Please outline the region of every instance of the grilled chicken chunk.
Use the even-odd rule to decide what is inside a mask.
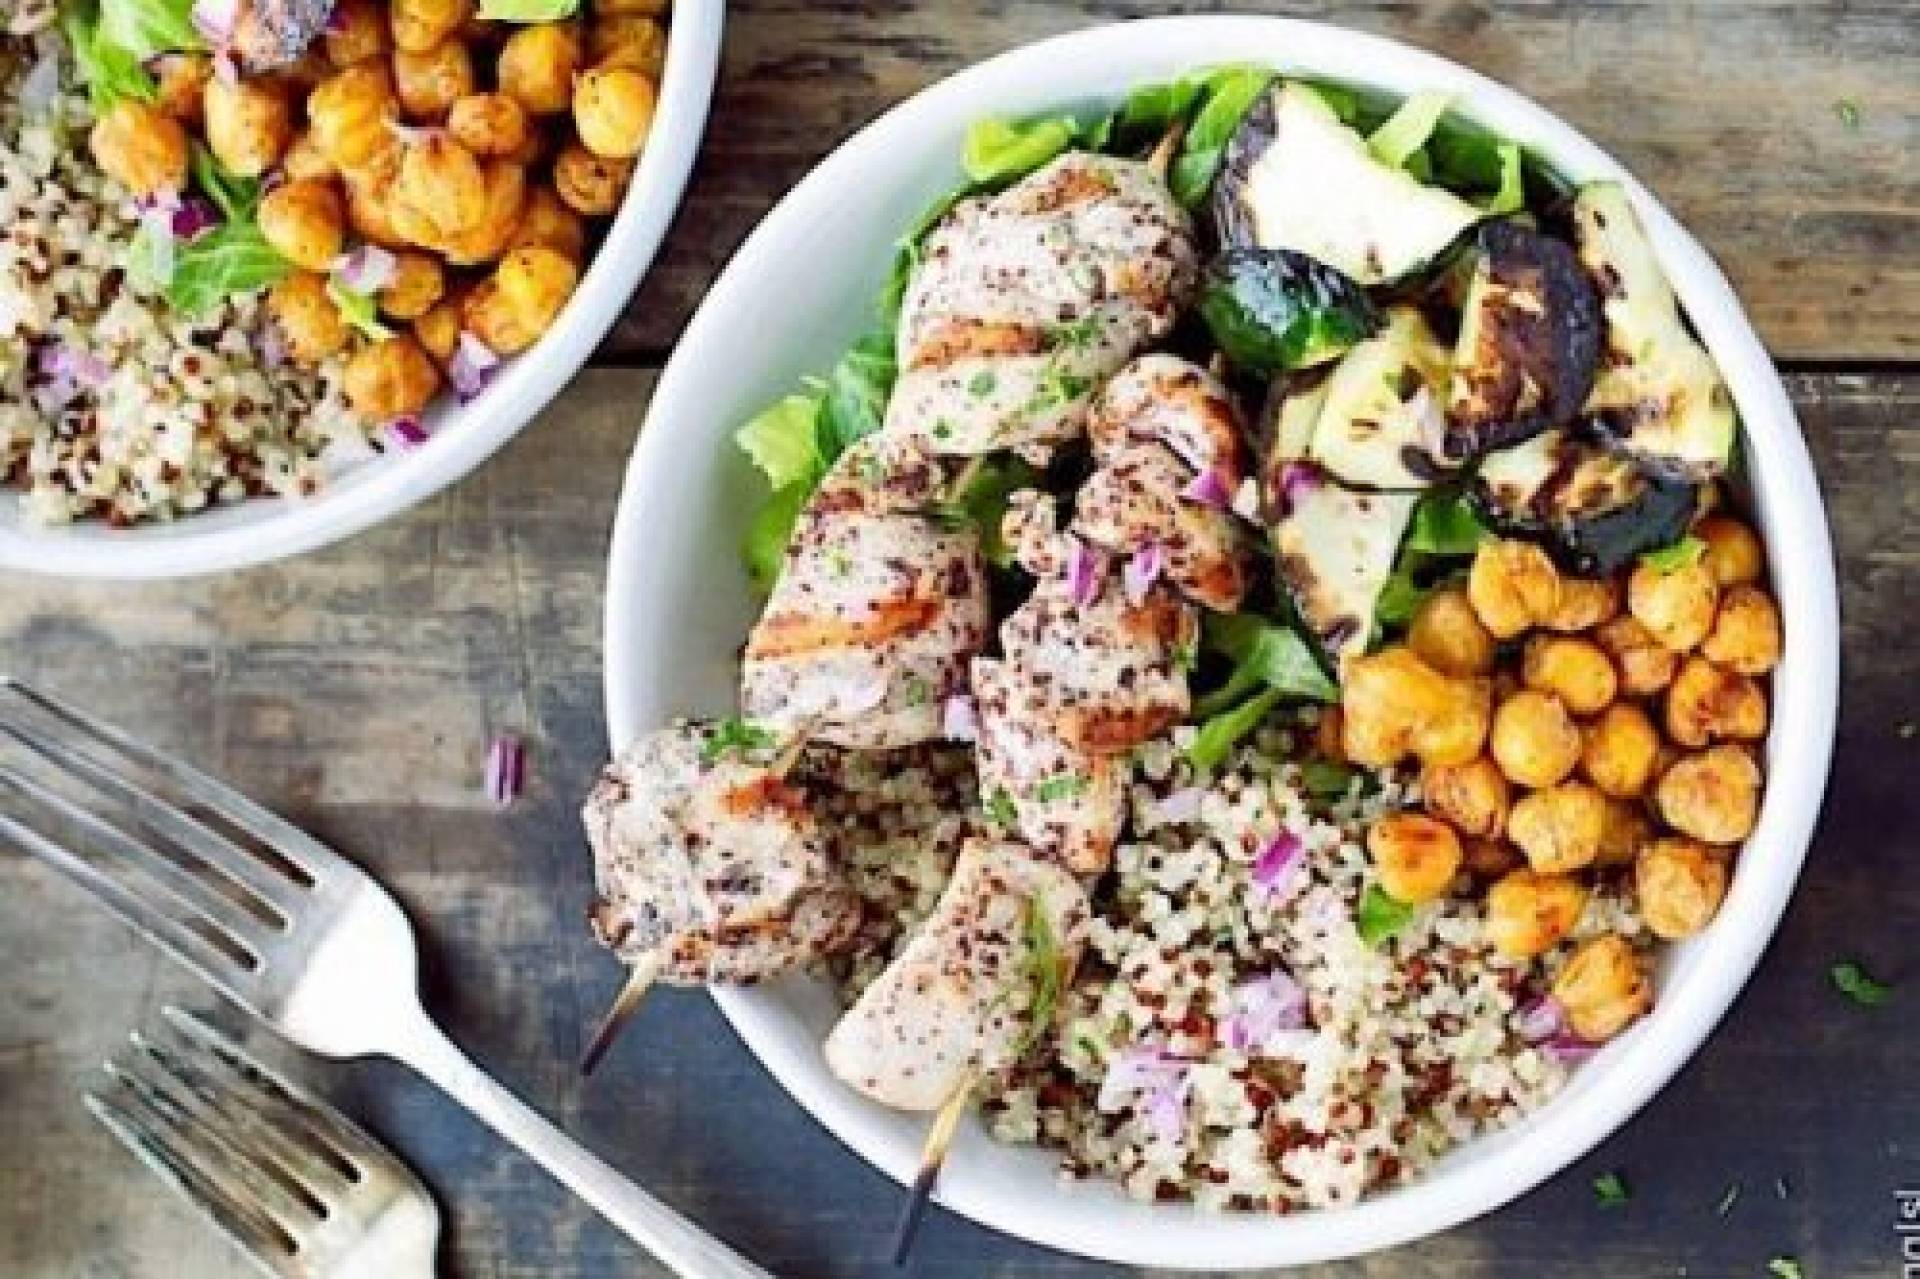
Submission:
[[[865,439],[843,453],[800,517],[769,603],[746,646],[742,675],[743,713],[782,728],[807,731],[816,740],[857,749],[880,749],[914,744],[941,737],[943,699],[966,686],[968,664],[987,639],[989,621],[986,581],[977,529],[951,526],[928,513],[946,483],[939,465],[912,443],[879,435]]]
[[[1090,911],[1086,893],[1070,874],[1018,844],[980,840],[966,845],[934,910],[906,946],[839,1021],[823,1044],[828,1067],[845,1083],[879,1103],[905,1111],[935,1111],[977,1071],[991,1071],[1013,1065],[1033,1038],[1049,1029],[1038,1022],[1052,1007],[1035,1005],[1044,965],[1056,965],[1062,983],[1080,955]]]
[[[598,898],[588,917],[598,938],[628,963],[656,966],[658,979],[680,984],[753,982],[791,969],[848,945],[861,919],[858,897],[837,878],[802,791],[769,769],[770,736],[736,730],[737,744],[711,725],[685,724],[646,734],[605,769],[582,814],[594,855]]]
[[[896,344],[900,375],[887,411],[887,431],[926,437],[940,452],[968,455],[1013,448],[1036,456],[1080,434],[1093,390],[1140,349],[1167,333],[1197,282],[1197,260],[1191,223],[1158,174],[1139,162],[1075,152],[1062,156],[1004,192],[961,203],[929,237],[904,299]]]
[[[246,70],[252,72],[270,71],[297,62],[325,29],[337,0],[240,0],[232,38],[232,47]]]

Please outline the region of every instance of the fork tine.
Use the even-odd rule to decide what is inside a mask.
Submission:
[[[168,1128],[137,1110],[89,1089],[82,1099],[88,1110],[119,1140],[121,1144],[224,1234],[263,1272],[271,1276],[291,1277],[299,1273],[290,1265],[298,1247],[289,1235],[251,1203],[235,1195],[200,1169],[193,1156],[173,1142]]]
[[[163,949],[168,955],[249,1010],[258,1011],[250,976],[238,968],[231,957],[179,921],[162,912],[98,868],[6,814],[0,812],[0,841],[27,855],[43,861],[93,895],[116,917]]]
[[[182,791],[267,845],[316,882],[347,864],[304,832],[238,792],[194,768],[168,758],[131,735],[35,687],[9,676],[0,678],[0,691],[7,690],[71,727],[169,779]]]
[[[240,909],[232,900],[216,892],[145,843],[55,791],[10,768],[0,765],[0,791],[9,791],[57,814],[152,880],[181,907],[197,917],[198,922],[221,933],[232,944],[252,957],[256,968],[261,961],[263,947],[269,941],[261,921]]]
[[[74,749],[26,725],[0,720],[0,731],[45,758],[92,783],[128,807],[142,824],[156,828],[176,845],[254,897],[286,923],[297,917],[302,889],[219,832],[190,818],[178,808],[134,783],[86,751]]]

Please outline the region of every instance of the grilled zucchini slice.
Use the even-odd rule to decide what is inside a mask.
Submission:
[[[1278,578],[1305,626],[1337,675],[1349,658],[1365,651],[1371,635],[1377,600],[1391,572],[1418,494],[1362,492],[1342,485],[1313,463],[1294,462],[1277,465],[1269,475],[1269,505],[1278,515],[1271,532]]]
[[[1698,489],[1695,483],[1649,470],[1574,432],[1555,428],[1516,446],[1488,454],[1475,477],[1472,500],[1486,522],[1503,532],[1540,542],[1565,570],[1588,576],[1610,574],[1648,551],[1670,544],[1685,534],[1696,508]]]

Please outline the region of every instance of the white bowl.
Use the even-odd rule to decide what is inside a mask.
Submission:
[[[0,568],[71,578],[161,579],[221,572],[309,551],[363,530],[438,493],[487,459],[535,417],[584,365],[630,299],[652,261],[685,189],[703,133],[717,75],[724,16],[724,0],[682,0],[673,13],[655,125],[619,212],[572,298],[535,348],[505,363],[483,396],[463,407],[446,398],[427,415],[433,438],[421,448],[356,464],[309,499],[255,499],[167,523],[113,529],[95,522],[43,528],[24,517],[19,495],[0,490]]]
[[[1723,369],[1745,423],[1757,506],[1788,628],[1777,675],[1764,808],[1717,921],[1700,937],[1671,951],[1653,1014],[1577,1071],[1565,1093],[1525,1123],[1460,1148],[1420,1181],[1346,1209],[1283,1216],[1213,1215],[1186,1206],[1135,1203],[1104,1181],[1062,1188],[1047,1153],[996,1145],[976,1126],[963,1133],[940,1184],[946,1206],[1007,1233],[1086,1256],[1157,1267],[1231,1269],[1314,1262],[1383,1248],[1442,1230],[1510,1200],[1583,1155],[1650,1099],[1705,1039],[1748,977],[1785,907],[1803,859],[1827,775],[1836,704],[1838,616],[1828,530],[1809,458],[1783,387],[1726,281],[1702,248],[1619,165],[1573,129],[1514,92],[1448,61],[1394,42],[1316,23],[1249,16],[1155,19],[1061,36],[993,59],[922,92],[853,137],[800,183],[755,231],[707,297],[661,380],[628,474],[612,542],[606,640],[607,713],[615,746],[678,714],[729,712],[735,704],[736,655],[755,613],[735,552],[741,528],[762,491],[728,438],[735,426],[807,372],[824,369],[866,324],[896,236],[933,196],[955,184],[962,134],[969,121],[1111,101],[1130,87],[1210,64],[1245,62],[1379,86],[1402,94],[1436,87],[1456,94],[1457,108],[1546,157],[1572,179],[1626,178],[1685,307]],[[913,1174],[926,1120],[876,1107],[835,1082],[818,1051],[836,1008],[823,982],[789,979],[761,989],[716,989],[715,998],[749,1047],[808,1111],[866,1159],[903,1183]]]

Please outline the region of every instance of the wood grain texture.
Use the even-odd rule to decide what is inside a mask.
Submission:
[[[590,879],[574,811],[604,748],[598,651],[603,539],[651,373],[605,370],[584,375],[553,409],[489,467],[411,516],[327,552],[217,582],[97,587],[8,578],[0,621],[0,667],[49,684],[225,775],[367,865],[399,893],[421,931],[428,1003],[479,1061],[645,1184],[784,1276],[835,1279],[894,1274],[885,1257],[898,1192],[791,1105],[700,995],[667,991],[653,999],[589,1088],[571,1073],[586,1030],[621,976],[580,925]],[[1791,377],[1834,516],[1844,591],[1846,677],[1838,757],[1826,814],[1793,905],[1765,963],[1721,1030],[1657,1101],[1597,1152],[1506,1210],[1408,1250],[1302,1273],[1316,1279],[1400,1276],[1757,1275],[1774,1254],[1795,1254],[1818,1279],[1897,1273],[1892,1190],[1920,1184],[1920,1021],[1911,1012],[1920,978],[1910,935],[1920,904],[1910,845],[1920,814],[1915,600],[1920,578],[1920,375]],[[243,1276],[248,1270],[154,1184],[81,1110],[77,1091],[124,1034],[166,1000],[207,1000],[131,937],[40,868],[0,858],[0,1008],[0,1274],[19,1279]],[[436,1190],[449,1222],[442,1272],[457,1279],[595,1279],[659,1273],[528,1164],[397,1066],[295,1062],[300,1074],[399,1148]],[[923,1232],[915,1274],[942,1279],[1117,1275],[1007,1240],[938,1212]],[[531,787],[509,814],[492,814],[479,794],[484,743],[502,727],[528,736]],[[1852,956],[1898,987],[1894,1006],[1854,1009],[1828,986],[1828,965]],[[1635,1189],[1626,1209],[1597,1209],[1589,1181],[1618,1168]],[[1723,1219],[1714,1205],[1738,1181],[1741,1197]]]
[[[1321,18],[1399,38],[1454,58],[1527,94],[1587,133],[1649,184],[1726,268],[1775,357],[1789,360],[1920,359],[1920,17],[1912,0],[1711,0],[1695,4],[1658,0],[1351,0],[1257,5],[1258,12]],[[731,6],[723,80],[696,175],[669,250],[606,346],[607,354],[631,359],[661,354],[670,346],[722,263],[778,197],[851,132],[908,95],[963,66],[1037,38],[1108,20],[1179,11],[1246,10],[1245,5],[1111,0],[1040,4],[955,0],[934,4],[744,0]],[[1857,125],[1842,120],[1842,103],[1857,110]]]

